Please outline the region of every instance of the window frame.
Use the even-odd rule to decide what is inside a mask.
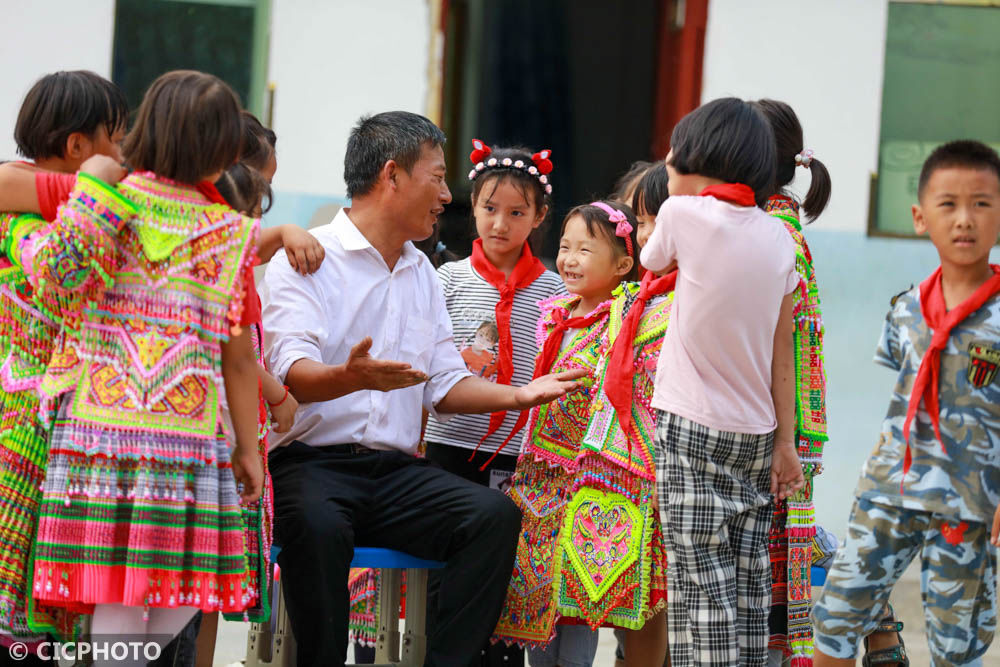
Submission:
[[[870,173],[869,192],[869,203],[866,227],[866,233],[868,237],[925,241],[929,241],[929,237],[925,235],[918,235],[914,232],[908,233],[886,230],[879,227],[878,213],[879,183],[883,144],[882,140],[883,126],[881,115],[884,104],[885,78],[886,58],[888,54],[887,46],[889,25],[887,20],[886,24],[885,39],[886,47],[883,53],[882,72],[882,97],[879,108],[880,117],[879,124],[879,134],[876,147],[876,169]],[[888,0],[888,4],[914,4],[956,6],[983,8],[1000,8],[1000,0]]]

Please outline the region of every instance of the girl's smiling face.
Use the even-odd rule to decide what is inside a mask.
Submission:
[[[585,298],[603,300],[608,298],[631,268],[632,258],[620,256],[608,237],[590,235],[585,219],[579,215],[573,215],[565,224],[556,261],[557,269],[568,291]]]

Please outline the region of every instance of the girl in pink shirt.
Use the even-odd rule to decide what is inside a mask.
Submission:
[[[670,652],[673,665],[712,664],[765,665],[767,654],[767,619],[770,603],[770,576],[767,541],[773,495],[783,499],[802,486],[803,478],[794,443],[794,377],[792,345],[792,294],[799,286],[792,239],[759,208],[771,193],[775,172],[774,135],[760,111],[744,101],[730,98],[710,102],[684,117],[674,130],[667,160],[669,198],[661,207],[651,237],[641,253],[641,265],[657,273],[676,267],[679,271],[671,317],[658,362],[652,405],[659,410],[655,448],[659,502],[665,506],[663,530],[668,556]]]

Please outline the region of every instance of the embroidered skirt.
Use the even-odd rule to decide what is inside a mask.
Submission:
[[[258,603],[260,581],[255,568],[248,564],[240,506],[225,438],[197,441],[173,435],[89,427],[79,422],[69,424],[68,415],[73,394],[63,398],[52,433],[48,474],[44,484],[34,558],[32,588],[35,597],[47,603],[89,613],[94,604],[106,603],[158,607],[193,606],[205,611],[242,612]]]
[[[495,635],[498,640],[537,648],[548,644],[560,619],[576,619],[594,629],[604,626],[638,629],[666,605],[666,559],[659,518],[652,506],[653,481],[642,479],[598,456],[587,453],[581,456],[579,468],[574,473],[522,454],[509,493],[523,515],[514,572]]]

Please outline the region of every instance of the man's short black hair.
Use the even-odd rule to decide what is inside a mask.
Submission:
[[[922,167],[918,184],[918,199],[922,197],[927,184],[934,172],[940,169],[959,167],[964,168],[982,170],[991,170],[1000,182],[1000,157],[994,149],[981,142],[973,140],[956,140],[938,146],[927,158]]]
[[[774,135],[767,118],[752,104],[737,98],[720,98],[707,103],[686,115],[674,128],[671,138],[671,166],[681,174],[696,174],[730,183],[743,183],[754,191],[757,204],[762,206],[772,193],[776,164]]]
[[[91,138],[101,125],[110,136],[118,129],[125,129],[128,121],[128,105],[124,94],[118,86],[91,71],[59,71],[44,76],[35,83],[26,95],[17,118],[14,136],[19,153],[26,158],[36,160],[64,156],[68,136],[78,132]]]
[[[351,198],[367,194],[373,189],[380,171],[387,161],[393,160],[409,173],[420,157],[423,146],[428,143],[432,148],[444,144],[446,140],[444,133],[430,120],[420,115],[403,111],[393,111],[362,117],[350,133],[345,156],[344,178],[347,188],[347,196]]]

